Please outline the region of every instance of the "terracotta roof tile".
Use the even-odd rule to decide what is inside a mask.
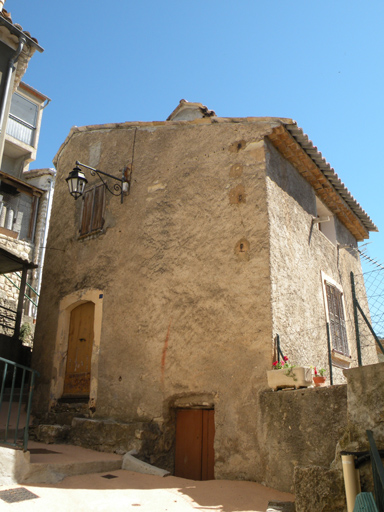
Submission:
[[[38,40],[34,37],[32,37],[29,31],[23,30],[23,28],[20,24],[16,23],[14,23],[12,19],[11,14],[3,8],[0,12],[0,19],[2,18],[12,25],[14,28],[21,32],[25,35],[38,46],[38,50],[39,48],[41,52],[43,49],[39,47],[39,46]]]

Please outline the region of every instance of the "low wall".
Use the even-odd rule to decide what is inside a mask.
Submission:
[[[260,395],[261,420],[259,430],[264,439],[264,444],[266,451],[265,484],[282,491],[294,492],[294,471],[296,466],[318,466],[329,467],[335,456],[336,444],[347,428],[347,385],[334,386],[302,389],[298,390],[264,391]]]
[[[348,392],[348,410],[349,442],[357,445],[359,450],[367,450],[369,445],[366,434],[366,430],[372,430],[375,441],[378,449],[384,449],[384,363],[377,364],[345,370],[344,374],[347,380]]]
[[[371,430],[378,449],[384,449],[384,363],[371,365],[344,370],[344,374],[347,380],[347,424],[344,433],[335,444],[335,456],[331,466],[325,469],[317,464],[303,464],[295,468],[295,499],[297,512],[306,512],[310,510],[321,510],[333,512],[342,512],[346,510],[344,486],[340,451],[355,452],[367,451],[369,447],[366,430]],[[372,468],[369,460],[359,467],[360,482],[362,492],[373,492]],[[319,437],[319,444],[323,444],[332,435],[326,427]]]
[[[22,479],[27,467],[29,466],[30,460],[30,452],[25,452],[12,448],[0,446],[0,486],[4,486],[13,485],[19,483]]]

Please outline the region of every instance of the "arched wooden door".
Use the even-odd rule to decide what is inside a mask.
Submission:
[[[63,394],[66,396],[81,397],[88,397],[90,390],[91,359],[94,336],[94,302],[86,302],[73,309],[71,313],[70,320],[67,360]]]

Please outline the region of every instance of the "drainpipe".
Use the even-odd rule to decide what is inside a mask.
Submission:
[[[349,454],[345,453],[344,455],[342,452],[342,465],[345,488],[347,505],[347,512],[353,512],[356,498],[357,494],[361,493],[359,474],[358,470],[355,467],[355,459],[354,455]]]
[[[0,108],[1,108],[0,115],[0,130],[2,129],[5,115],[6,108],[12,76],[12,75],[15,70],[15,65],[19,57],[26,42],[26,36],[19,36],[19,42],[18,47],[15,53],[11,58],[8,65],[8,69],[6,83],[4,92],[3,97]],[[1,4],[0,6],[2,11]]]
[[[48,106],[51,101],[51,99],[49,98],[47,98],[44,103],[42,107],[41,106],[41,110],[43,110]]]
[[[50,186],[48,194],[48,199],[47,210],[44,229],[43,239],[41,243],[41,248],[40,259],[39,263],[37,280],[36,289],[37,293],[40,295],[42,276],[42,268],[44,263],[46,248],[48,233],[49,223],[51,212],[52,207],[53,191],[54,187],[53,184],[53,180],[50,180],[49,183]],[[37,309],[34,305],[33,310],[33,315],[36,319],[37,313]],[[37,297],[37,304],[39,301],[39,297]]]

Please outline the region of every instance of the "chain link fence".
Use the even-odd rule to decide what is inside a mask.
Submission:
[[[358,327],[361,349],[371,346],[376,346],[380,358],[384,357],[376,340],[377,337],[383,346],[384,342],[384,265],[378,261],[370,257],[362,251],[359,251],[364,267],[364,272],[360,274],[354,274],[355,292],[356,300],[355,317]]]

